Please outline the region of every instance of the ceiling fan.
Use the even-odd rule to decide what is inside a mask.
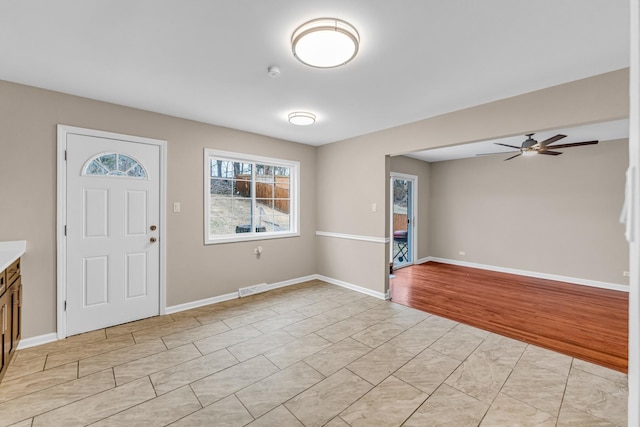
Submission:
[[[534,133],[526,134],[527,138],[520,147],[512,145],[500,143],[496,143],[494,144],[512,148],[518,150],[518,153],[504,160],[507,161],[522,155],[527,156],[537,154],[558,156],[563,152],[553,151],[557,149],[574,147],[578,146],[599,144],[597,140],[555,145],[551,146],[554,143],[567,136],[565,135],[559,134],[540,142],[534,139],[533,138]],[[484,155],[501,154],[504,153],[488,153],[484,154],[478,154],[478,156]]]

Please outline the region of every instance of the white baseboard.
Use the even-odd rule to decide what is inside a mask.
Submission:
[[[342,287],[377,298],[385,300],[388,299],[388,292],[386,293],[378,292],[343,281],[320,275],[316,275],[316,279],[324,281],[328,283]]]
[[[191,309],[213,304],[235,299],[239,298],[237,291],[232,293],[224,294],[219,296],[207,298],[177,305],[166,307],[165,312],[167,314],[171,314]],[[288,286],[316,279],[318,275],[311,275],[302,277],[269,284],[267,284],[266,291]]]
[[[423,263],[431,261],[454,265],[512,274],[529,277],[538,278],[575,284],[599,288],[625,292],[629,292],[629,286],[618,284],[571,277],[523,270],[496,266],[487,265],[470,262],[449,259],[434,257],[428,257],[420,260],[416,263]]]
[[[53,332],[55,333],[50,333],[38,336],[27,338],[21,339],[18,346],[18,350],[20,350],[48,343],[53,342],[58,340],[57,333]]]
[[[432,257],[424,257],[426,258],[422,258],[415,261],[415,264],[422,264],[430,261],[433,260]]]
[[[218,296],[203,299],[181,304],[166,307],[165,312],[167,314],[171,314],[191,309],[213,304],[222,302],[238,298],[238,291]]]
[[[318,279],[318,275],[310,275],[294,279],[279,282],[270,284],[267,285],[268,290],[271,290],[284,287],[293,285],[309,281]]]

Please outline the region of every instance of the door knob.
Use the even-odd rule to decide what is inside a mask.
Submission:
[[[157,238],[155,237],[151,237],[150,240],[151,243],[155,243],[157,240]]]
[[[156,225],[151,225],[150,228],[151,231],[155,231],[157,229]]]

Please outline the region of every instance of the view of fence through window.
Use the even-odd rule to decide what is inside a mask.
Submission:
[[[210,158],[210,236],[241,233],[290,231],[290,167],[248,162],[240,162]]]

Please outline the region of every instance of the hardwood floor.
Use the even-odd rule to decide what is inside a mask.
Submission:
[[[623,292],[458,266],[430,262],[393,271],[396,278],[391,280],[393,302],[408,306],[565,354],[627,373],[628,329],[628,294]]]

